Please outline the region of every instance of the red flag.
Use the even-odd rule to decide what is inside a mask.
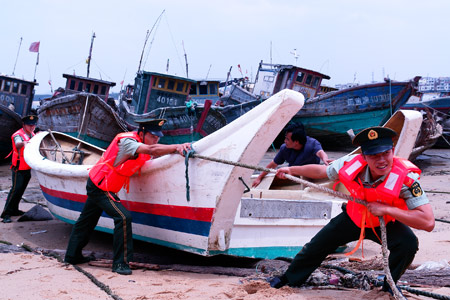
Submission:
[[[241,73],[242,77],[244,77],[242,72],[240,64],[238,64],[238,68],[240,73]]]
[[[33,42],[30,46],[29,51],[32,52],[39,52],[40,41],[38,42]]]

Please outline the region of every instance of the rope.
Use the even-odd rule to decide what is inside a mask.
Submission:
[[[382,242],[383,266],[387,281],[393,292],[395,299],[406,299],[400,292],[395,284],[393,280],[389,269],[388,260],[387,240],[386,235],[386,229],[385,222],[383,217],[379,217],[380,225],[380,229],[382,237]],[[367,201],[353,197],[349,195],[324,187],[288,174],[285,174],[285,177],[293,181],[318,190],[346,200],[353,201],[357,203],[362,205],[367,206]],[[237,166],[269,173],[275,173],[277,170],[263,167],[250,165],[221,159],[214,158],[196,154],[192,152],[185,156],[188,157],[198,158],[215,162]]]
[[[190,202],[190,192],[189,177],[188,173],[189,161],[189,157],[193,157],[195,151],[192,147],[187,153],[184,150],[185,162],[186,167],[185,169],[186,187],[186,196],[187,202]]]
[[[382,242],[383,265],[383,268],[386,276],[386,280],[390,287],[393,293],[394,298],[397,299],[406,299],[404,296],[399,290],[392,277],[389,266],[388,257],[387,242],[386,227],[385,222],[383,217],[379,217],[380,226]]]
[[[367,202],[364,200],[356,198],[350,195],[345,194],[316,184],[300,178],[287,174],[285,174],[285,177],[293,181],[304,185],[321,191],[327,193],[331,194],[337,197],[352,201],[366,206]],[[234,162],[232,161],[205,156],[199,154],[191,153],[190,157],[203,159],[208,160],[215,162],[241,167],[263,172],[272,173],[276,173],[276,169],[266,168],[264,167],[251,165],[243,163]]]
[[[437,113],[438,114],[440,114],[444,116],[449,117],[450,115],[441,111],[437,110],[437,109],[432,107],[427,104],[429,103],[426,103],[422,102],[421,104],[425,107]]]
[[[401,289],[417,295],[420,295],[433,298],[435,299],[444,300],[450,300],[450,296],[442,295],[434,293],[411,288],[407,286],[402,285],[398,287]]]
[[[450,221],[442,219],[435,218],[435,221],[443,222],[446,223],[450,223]]]
[[[64,165],[64,160],[68,162],[69,163],[71,163],[70,159],[69,161],[68,159],[64,153],[64,152],[60,145],[57,141],[53,134],[53,133],[49,128],[48,131],[50,133],[51,137],[55,143],[55,144],[60,152],[61,152],[62,156],[62,162]]]

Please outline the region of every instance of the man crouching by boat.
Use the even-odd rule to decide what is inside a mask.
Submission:
[[[418,180],[421,172],[417,167],[407,160],[394,156],[393,139],[397,132],[390,129],[381,127],[372,127],[361,131],[353,140],[353,145],[361,146],[362,154],[345,156],[335,161],[330,166],[318,165],[309,165],[280,168],[277,172],[277,176],[285,179],[285,174],[304,176],[311,178],[327,178],[338,181],[344,185],[354,197],[368,201],[367,207],[352,201],[348,202],[342,213],[335,217],[312,238],[295,257],[283,276],[271,278],[270,283],[272,287],[279,288],[287,284],[291,286],[299,286],[305,282],[313,271],[318,267],[328,254],[333,253],[339,246],[358,240],[357,247],[347,255],[353,254],[365,238],[380,244],[381,231],[378,217],[383,216],[386,223],[387,239],[387,247],[390,251],[389,260],[389,266],[393,280],[397,281],[412,262],[418,249],[418,240],[410,227],[421,230],[432,231],[435,224],[433,211],[426,195],[422,189]],[[385,279],[382,290],[392,292]]]
[[[86,246],[93,231],[103,211],[114,219],[113,254],[113,262],[112,271],[124,275],[130,275],[132,272],[129,266],[133,253],[133,246],[131,220],[131,214],[121,203],[116,193],[123,188],[128,190],[129,180],[132,175],[141,169],[145,162],[153,157],[177,152],[181,155],[191,149],[190,143],[168,145],[158,144],[159,138],[163,136],[161,129],[166,120],[160,119],[144,119],[137,121],[139,127],[137,132],[127,132],[118,134],[97,163],[90,171],[86,187],[88,197],[81,213],[72,230],[65,257],[65,262],[72,264],[86,263],[94,258],[82,256],[82,249]]]

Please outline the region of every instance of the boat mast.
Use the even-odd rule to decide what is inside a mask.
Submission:
[[[162,16],[165,11],[165,9],[164,9],[155,22],[152,27],[150,31],[148,29],[147,31],[145,39],[143,48],[141,54],[141,55],[137,72],[139,73],[139,70],[140,72],[143,57],[146,45],[151,33],[155,27],[157,23],[158,23]]]
[[[227,87],[229,78],[231,73],[232,67],[231,65],[230,68],[227,74],[227,76],[224,89],[223,93],[224,97],[227,89]]]
[[[16,58],[14,65],[14,66],[12,74],[14,77],[15,69],[17,62],[21,46],[23,38],[21,36],[19,46]]]
[[[188,73],[188,65],[187,56],[184,46],[184,41],[182,41],[182,43],[184,54],[185,59],[186,71],[186,77],[189,78]]]
[[[210,64],[206,77],[206,79],[208,79],[211,67],[212,67],[212,64]]]
[[[87,61],[87,78],[89,78],[90,66],[91,59],[93,46],[94,39],[96,36],[95,37],[95,33],[94,31],[91,39],[91,43],[90,47],[89,54]]]

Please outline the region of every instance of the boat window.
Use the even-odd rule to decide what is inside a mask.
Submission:
[[[185,93],[187,93],[190,86],[190,84],[186,84]]]
[[[70,84],[69,89],[71,90],[75,90],[75,82],[76,84],[75,80],[71,79],[73,80],[70,80]]]
[[[101,86],[101,95],[105,95],[106,93],[106,91],[107,87],[105,86]]]
[[[189,95],[197,95],[197,85],[195,84],[191,84],[190,91],[189,90]]]
[[[3,89],[3,91],[5,91],[9,92],[11,87],[11,82],[9,81],[5,81]]]
[[[314,77],[313,84],[313,85],[311,86],[316,87],[319,85],[320,78],[318,77]]]
[[[157,87],[162,89],[166,86],[165,85],[166,80],[163,78],[158,78],[158,83]]]
[[[19,92],[23,95],[26,95],[27,94],[28,86],[24,84],[22,84],[21,87],[21,92]]]
[[[91,84],[90,83],[86,83],[86,87],[85,90],[86,92],[90,92],[91,88]]]
[[[217,84],[210,84],[209,87],[209,94],[214,95],[218,94],[217,93]]]
[[[274,76],[264,76],[263,81],[268,82],[273,82],[274,80]]]
[[[0,90],[2,88],[3,80],[0,79]]]
[[[305,74],[303,72],[299,72],[297,75],[296,81],[299,82],[303,82]]]
[[[12,92],[14,93],[18,93],[19,87],[19,83],[15,82],[13,84],[13,88]]]
[[[202,95],[207,95],[208,93],[207,85],[200,85],[199,88],[199,94]]]
[[[306,85],[310,85],[312,80],[312,76],[313,75],[309,74],[306,79],[305,83]]]
[[[79,92],[83,91],[83,82],[79,82],[78,85],[77,91],[81,91]]]
[[[182,92],[184,87],[184,83],[182,82],[177,82],[177,86],[176,91],[181,92]]]
[[[174,90],[175,85],[175,81],[174,80],[170,80],[168,81],[168,85],[167,89],[172,90]]]
[[[93,92],[94,94],[98,94],[99,87],[96,83],[94,86]]]

